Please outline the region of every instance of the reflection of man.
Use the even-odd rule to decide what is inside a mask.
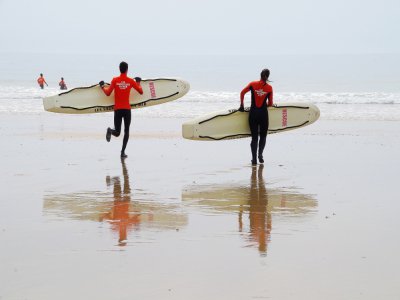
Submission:
[[[123,191],[121,186],[120,177],[116,177],[110,178],[108,175],[106,178],[107,185],[113,184],[113,188],[114,202],[111,211],[100,216],[99,221],[108,220],[112,225],[112,230],[119,232],[119,246],[126,246],[127,234],[129,228],[133,226],[138,227],[140,223],[140,215],[136,213],[130,216],[131,192],[128,173],[125,162],[122,158],[121,160],[123,172]]]
[[[263,177],[263,170],[264,166],[260,165],[257,172],[257,167],[252,167],[251,183],[250,190],[248,195],[250,231],[250,239],[253,241],[258,243],[258,248],[261,254],[266,254],[267,250],[267,245],[270,239],[270,235],[272,227],[271,213],[268,210],[268,196]],[[240,232],[242,229],[242,215],[240,212],[239,219],[239,224]]]

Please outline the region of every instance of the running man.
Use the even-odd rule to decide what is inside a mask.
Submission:
[[[67,90],[67,87],[63,77],[61,77],[61,81],[59,82],[60,90]]]
[[[45,78],[44,78],[42,73],[40,73],[40,76],[37,80],[38,83],[41,89],[44,89],[44,85],[45,83],[47,87],[48,86],[47,82],[45,80]]]
[[[100,81],[99,84],[102,89],[107,96],[110,96],[114,90],[114,97],[115,101],[114,108],[114,129],[107,127],[106,139],[108,143],[111,139],[111,135],[118,137],[121,131],[122,120],[124,120],[124,132],[123,143],[121,153],[121,158],[126,158],[125,150],[129,139],[129,131],[131,120],[131,108],[129,100],[130,92],[133,87],[139,94],[143,94],[143,90],[140,84],[141,80],[140,76],[133,79],[127,76],[128,68],[128,64],[125,62],[121,62],[119,66],[121,74],[119,77],[115,77],[113,78],[109,87],[104,87],[104,81]]]
[[[258,148],[258,158],[260,163],[264,163],[263,154],[266,142],[267,133],[269,125],[269,122],[267,106],[267,99],[268,101],[268,106],[273,106],[273,91],[272,86],[268,84],[268,80],[270,72],[267,68],[261,71],[260,80],[251,82],[241,91],[240,98],[241,103],[239,111],[244,112],[244,97],[247,92],[251,90],[251,104],[249,116],[249,122],[252,140],[251,141],[252,165],[257,165],[257,146]],[[260,139],[258,143],[258,137],[260,134]]]

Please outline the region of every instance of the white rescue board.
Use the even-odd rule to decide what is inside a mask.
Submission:
[[[114,91],[110,96],[106,96],[98,84],[86,87],[79,87],[53,96],[47,97],[43,99],[43,105],[45,110],[51,112],[70,114],[82,114],[97,113],[113,111],[114,103]],[[140,95],[136,90],[132,89],[130,96],[130,100],[131,108],[141,108],[165,103],[182,97],[190,90],[190,84],[185,80],[174,78],[158,78],[154,79],[142,79],[141,84],[143,91],[143,95]]]
[[[251,136],[249,124],[249,112],[250,108],[245,108],[244,113],[234,109],[216,112],[185,122],[182,126],[182,134],[184,138],[192,140],[200,140],[217,141],[222,140],[243,138]],[[320,114],[318,107],[310,103],[283,103],[268,108],[269,122],[268,134],[278,133],[303,127],[312,124],[319,118]]]

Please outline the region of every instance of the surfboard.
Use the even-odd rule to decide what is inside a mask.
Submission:
[[[248,120],[250,108],[245,108],[245,112],[241,112],[236,109],[232,109],[223,111],[216,112],[185,122],[182,126],[182,136],[186,139],[194,140],[215,141],[243,138],[251,136]],[[319,118],[320,114],[318,107],[310,103],[283,103],[268,108],[269,120],[269,125],[268,134],[278,133],[296,129],[312,124]]]
[[[113,111],[114,103],[114,91],[110,96],[106,96],[98,84],[86,87],[80,87],[49,97],[43,98],[43,105],[45,110],[50,112],[70,114],[82,114],[99,113]],[[157,78],[153,79],[142,79],[141,84],[143,91],[143,95],[141,95],[135,90],[131,90],[130,99],[131,108],[141,108],[165,103],[182,97],[190,90],[190,84],[185,80],[174,78]]]

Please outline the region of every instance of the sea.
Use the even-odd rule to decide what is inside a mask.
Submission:
[[[92,85],[102,80],[109,81],[118,74],[118,63],[123,60],[129,62],[129,75],[145,78],[170,77],[180,77],[190,82],[191,90],[185,97],[170,103],[137,110],[135,116],[141,118],[193,118],[215,111],[239,107],[239,93],[249,81],[258,80],[260,71],[268,67],[271,71],[270,81],[274,89],[274,103],[281,104],[291,102],[305,103],[312,102],[321,109],[321,119],[332,120],[357,120],[400,121],[400,54],[292,55],[180,55],[110,54],[92,54],[0,53],[0,114],[49,114],[43,110],[42,98],[60,93],[58,86],[59,78],[64,77],[69,89]],[[49,85],[42,90],[38,87],[36,80],[42,72]],[[249,95],[244,102],[250,104]]]

